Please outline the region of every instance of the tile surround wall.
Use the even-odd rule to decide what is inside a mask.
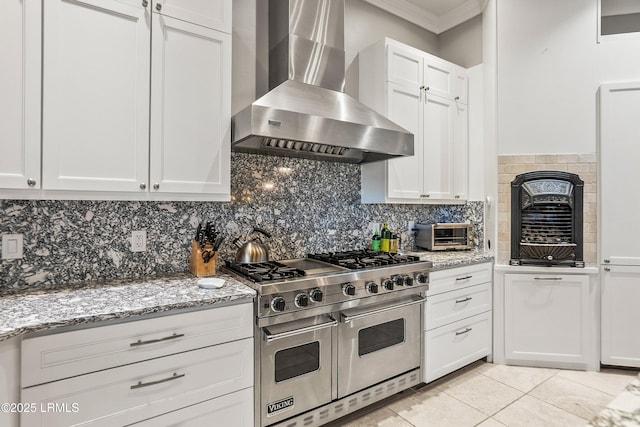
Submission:
[[[577,174],[584,182],[584,230],[583,234],[584,250],[584,260],[587,265],[595,265],[597,258],[597,247],[596,243],[597,229],[597,168],[596,153],[592,154],[565,154],[543,155],[499,155],[498,160],[498,187],[499,195],[498,218],[498,248],[496,256],[497,264],[508,264],[510,257],[510,231],[511,223],[510,210],[511,196],[510,184],[517,174],[538,170],[557,170]]]
[[[221,259],[231,259],[236,250],[230,241],[248,227],[258,225],[274,235],[268,243],[272,259],[301,257],[308,253],[363,248],[370,239],[369,223],[389,222],[391,229],[399,231],[405,248],[413,247],[413,238],[406,228],[407,221],[426,222],[456,222],[470,220],[475,222],[477,241],[483,243],[483,202],[472,202],[462,205],[368,205],[360,203],[360,167],[355,165],[234,153],[232,157],[231,202],[157,202],[0,200],[0,233],[23,233],[25,241],[23,260],[0,260],[0,294],[30,289],[48,289],[71,283],[90,281],[163,275],[187,271],[191,239],[200,220],[213,220],[227,237],[221,249]],[[147,252],[133,253],[128,249],[131,230],[147,230]]]

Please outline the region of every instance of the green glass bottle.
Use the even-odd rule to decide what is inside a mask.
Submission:
[[[377,227],[372,238],[371,245],[371,249],[374,251],[380,251],[381,249],[381,239]]]
[[[388,227],[388,223],[384,223],[381,232],[381,241],[380,250],[384,252],[389,252],[390,248],[390,245],[391,233]]]

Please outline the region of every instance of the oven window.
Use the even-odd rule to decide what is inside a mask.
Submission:
[[[279,382],[318,370],[320,366],[320,343],[317,341],[303,345],[278,351],[275,355],[275,381]]]
[[[361,356],[387,348],[401,343],[405,341],[405,324],[403,318],[376,325],[360,330],[358,334],[358,354]]]

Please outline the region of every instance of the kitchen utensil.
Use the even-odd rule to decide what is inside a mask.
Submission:
[[[254,237],[253,239],[249,240],[250,235],[255,232],[262,234],[268,238],[272,237],[268,232],[260,228],[255,227],[245,231],[244,238],[240,237],[236,238],[233,242],[238,248],[236,253],[235,260],[237,263],[246,264],[259,263],[268,261],[269,257],[268,250],[266,247],[258,237]]]

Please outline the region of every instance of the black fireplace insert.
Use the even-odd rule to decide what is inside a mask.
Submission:
[[[583,205],[584,183],[578,175],[562,171],[542,170],[517,175],[511,183],[511,265],[531,264],[535,265],[584,267],[583,252]]]

